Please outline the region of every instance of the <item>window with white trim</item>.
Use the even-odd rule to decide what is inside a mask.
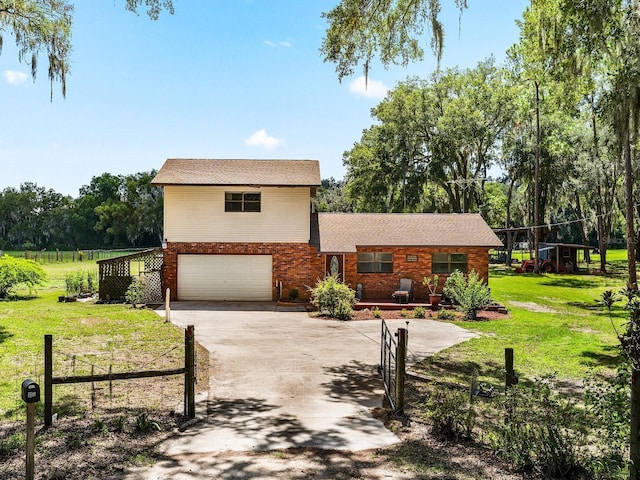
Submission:
[[[225,212],[261,212],[261,192],[225,192]]]

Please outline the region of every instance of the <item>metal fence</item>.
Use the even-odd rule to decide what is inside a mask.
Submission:
[[[33,251],[29,250],[21,251],[4,251],[0,250],[0,257],[4,254],[25,259],[34,260],[39,263],[45,264],[69,262],[82,261],[94,261],[114,258],[119,256],[143,251],[149,249],[147,248],[108,249],[94,249],[65,251],[55,250],[49,250]]]
[[[396,398],[395,394],[396,390],[395,380],[396,362],[396,356],[397,344],[385,321],[382,319],[381,338],[381,354],[380,363],[378,369],[383,381],[386,395],[393,410],[395,410],[396,402]]]

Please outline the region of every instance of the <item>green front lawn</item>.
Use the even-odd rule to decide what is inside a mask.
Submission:
[[[64,278],[66,272],[96,268],[95,262],[84,262],[43,265],[48,274],[47,285],[38,289],[35,297],[30,297],[27,290],[19,290],[17,299],[0,301],[0,418],[22,417],[25,407],[20,398],[20,383],[28,377],[43,385],[43,366],[44,334],[53,334],[54,375],[90,374],[92,366],[96,374],[108,372],[110,366],[113,372],[137,370],[156,370],[182,367],[184,335],[181,330],[169,324],[149,310],[135,310],[123,305],[96,305],[89,302],[59,303],[57,297],[65,293]],[[76,386],[54,386],[54,403],[64,397],[69,398],[70,407],[83,408],[88,399],[88,383]],[[76,401],[72,399],[74,391],[81,391],[83,398]],[[108,388],[108,384],[96,384],[103,395]],[[154,392],[154,401],[162,402],[162,392]],[[115,386],[115,392],[122,392],[124,383]],[[181,398],[175,398],[175,404],[179,403]],[[177,384],[182,380],[175,376]]]
[[[459,322],[460,326],[478,333],[479,337],[444,351],[424,363],[429,366],[454,375],[469,376],[475,367],[483,378],[499,385],[504,380],[504,348],[509,347],[514,349],[515,367],[522,377],[531,379],[552,372],[562,379],[581,379],[595,369],[614,369],[619,359],[619,345],[614,327],[621,330],[626,318],[622,299],[614,306],[611,319],[606,310],[598,305],[597,301],[602,293],[608,289],[619,291],[625,286],[624,278],[611,276],[551,274],[538,275],[530,274],[516,274],[513,269],[502,267],[491,267],[489,282],[494,300],[508,308],[510,318],[472,322]]]

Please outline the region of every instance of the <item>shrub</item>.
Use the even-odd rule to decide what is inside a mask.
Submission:
[[[433,423],[434,433],[439,436],[447,440],[452,440],[460,438],[470,438],[476,422],[476,413],[474,408],[470,401],[468,392],[454,390],[444,387],[440,387],[435,390],[426,402],[425,406],[429,416]]]
[[[353,314],[353,306],[356,302],[355,297],[355,291],[350,288],[345,284],[341,282],[334,276],[329,276],[323,280],[318,280],[314,288],[309,288],[312,304],[317,307],[320,312],[339,319],[351,319]]]
[[[29,292],[34,291],[35,287],[42,284],[46,278],[46,273],[39,264],[34,261],[25,259],[12,257],[8,255],[0,256],[0,298],[6,298],[15,287],[21,284],[25,285],[29,288]]]
[[[288,295],[290,300],[295,301],[299,298],[299,290],[295,288],[289,291],[289,295]]]
[[[426,316],[426,312],[425,308],[421,306],[416,306],[413,312],[413,318],[420,319],[424,319]]]
[[[596,443],[598,455],[591,457],[587,463],[594,478],[625,478],[621,476],[626,470],[625,456],[629,446],[630,410],[630,388],[631,382],[629,365],[620,366],[615,377],[605,377],[593,375],[585,380],[585,405],[591,416],[591,433]]]
[[[344,320],[351,320],[353,317],[353,307],[352,309],[353,304],[348,301],[344,299],[339,299],[337,307],[334,315],[337,319]]]
[[[67,296],[78,295],[82,293],[94,293],[96,284],[96,276],[95,272],[81,270],[65,273],[65,283]]]
[[[404,308],[400,311],[400,313],[401,317],[406,318],[410,317],[410,312]]]
[[[125,295],[125,299],[126,303],[131,303],[134,307],[138,304],[143,303],[146,287],[146,280],[144,276],[142,276],[137,278],[133,276],[132,282],[127,289]]]
[[[381,319],[382,317],[382,313],[379,307],[375,306],[374,308],[373,306],[372,313],[373,317],[377,319]]]
[[[456,308],[464,313],[467,320],[475,320],[478,311],[482,309],[491,303],[490,292],[488,286],[479,277],[476,271],[472,270],[466,278],[460,271],[456,270],[450,275],[445,284],[443,294],[448,297],[456,304]]]
[[[444,310],[444,309],[439,311],[436,318],[439,320],[444,321],[452,321],[456,319],[456,317],[455,313],[449,310]]]
[[[552,376],[534,381],[531,385],[517,385],[509,388],[505,396],[500,400],[502,409],[506,414],[506,419],[500,424],[496,426],[492,438],[493,449],[500,455],[513,463],[514,467],[521,471],[532,471],[542,475],[546,478],[578,478],[584,470],[579,454],[579,445],[584,444],[584,436],[579,427],[582,412],[571,402],[563,399],[551,389]]]

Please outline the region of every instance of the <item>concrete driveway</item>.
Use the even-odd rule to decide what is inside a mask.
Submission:
[[[312,318],[304,311],[277,311],[274,303],[240,303],[176,302],[171,305],[171,321],[180,326],[194,325],[196,338],[210,353],[211,374],[208,397],[197,402],[197,414],[204,419],[164,444],[162,449],[165,456],[176,459],[186,454],[283,449],[293,447],[310,447],[338,450],[362,450],[383,447],[397,442],[397,437],[371,416],[371,409],[382,405],[383,387],[376,369],[380,361],[380,339],[381,321],[340,321]],[[409,336],[409,362],[418,361],[438,351],[473,337],[471,333],[454,325],[427,320],[411,319],[408,324]],[[392,331],[408,326],[404,320],[387,321]]]

